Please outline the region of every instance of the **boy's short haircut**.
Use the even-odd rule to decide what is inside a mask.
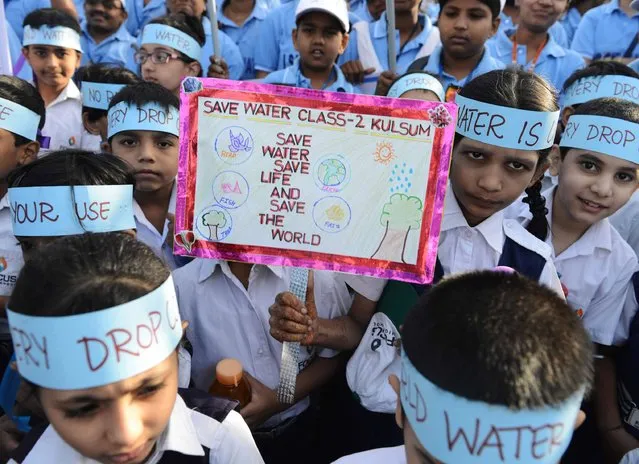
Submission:
[[[17,77],[5,75],[0,75],[0,97],[22,106],[30,110],[40,116],[40,122],[37,129],[41,130],[45,123],[45,119],[46,111],[44,102],[38,90],[32,85],[26,81]],[[20,146],[32,142],[19,134],[13,134],[15,139],[15,146]]]
[[[500,0],[477,0],[481,3],[485,4],[491,11],[493,20],[499,16],[502,10],[502,8]],[[440,10],[440,15],[449,0],[439,0]]]
[[[466,399],[505,406],[517,410],[559,405],[584,388],[589,389],[593,378],[593,346],[581,322],[568,305],[553,291],[518,274],[489,271],[482,271],[445,279],[420,300],[407,316],[402,333],[402,345],[405,353],[417,370],[432,383],[444,390]]]
[[[51,27],[61,26],[69,28],[75,31],[79,34],[81,33],[81,28],[79,22],[71,15],[64,11],[52,8],[43,8],[30,12],[25,18],[23,22],[23,27],[29,26],[35,29],[39,29],[44,26]]]
[[[126,86],[117,93],[112,99],[109,105],[109,109],[121,102],[135,105],[139,107],[143,106],[149,103],[156,103],[168,110],[171,106],[179,110],[179,99],[173,93],[157,83],[143,81],[136,84]]]
[[[126,68],[113,66],[104,64],[94,64],[82,67],[74,74],[74,79],[81,89],[81,82],[87,82],[130,85],[141,82],[141,79],[134,73]],[[83,106],[81,112],[86,113],[89,121],[94,122],[107,115],[107,111]]]
[[[573,83],[583,78],[595,76],[612,75],[617,75],[630,77],[639,79],[639,73],[638,73],[628,66],[620,62],[604,60],[594,60],[586,67],[577,70],[567,78],[563,86],[562,92],[566,92]]]

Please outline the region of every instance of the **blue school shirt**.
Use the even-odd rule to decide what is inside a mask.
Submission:
[[[453,76],[444,71],[441,60],[441,56],[443,48],[440,44],[430,56],[427,64],[423,70],[437,77],[446,92],[450,86],[463,87],[467,82],[480,75],[496,69],[502,69],[505,67],[504,63],[495,59],[491,56],[489,51],[485,48],[483,56],[473,71],[469,75],[462,79],[458,80]]]
[[[137,37],[141,32],[144,26],[149,23],[152,19],[163,16],[167,14],[166,4],[165,0],[150,0],[147,5],[144,4],[144,0],[125,0],[127,3],[127,7],[128,17],[126,23],[127,29],[132,36]]]
[[[94,40],[88,32],[87,23],[82,23],[81,44],[83,52],[81,62],[81,66],[100,63],[111,64],[123,67],[127,66],[132,47],[135,45],[136,41],[129,33],[124,22],[117,31],[98,44]]]
[[[568,43],[571,44],[573,40],[576,31],[581,21],[582,17],[581,13],[575,8],[570,8],[559,22],[563,27],[566,33],[568,39]]]
[[[360,20],[368,22],[374,22],[375,20],[371,14],[366,3],[367,2],[363,2],[355,9],[352,10],[353,14],[357,16]]]
[[[229,72],[229,79],[234,80],[239,80],[244,72],[244,61],[238,47],[232,39],[227,34],[219,30],[220,49],[222,57],[228,66]],[[200,64],[202,65],[203,75],[207,75],[207,70],[210,65],[210,58],[213,54],[213,47],[211,23],[208,17],[203,16],[202,23],[206,36],[206,41],[201,53]]]
[[[300,67],[299,58],[294,61],[294,64],[286,68],[271,73],[262,79],[262,83],[273,84],[289,85],[300,88],[312,89],[311,81],[302,74]],[[335,80],[332,84],[324,88],[323,90],[335,92],[355,93],[359,93],[355,87],[347,81],[339,66],[333,65],[333,76]]]
[[[571,48],[587,58],[592,59],[623,56],[639,32],[639,13],[629,18],[619,5],[619,0],[611,0],[611,2],[589,10],[583,17],[575,33]],[[635,46],[628,57],[639,57],[639,47]]]
[[[576,70],[584,67],[585,63],[582,57],[577,53],[571,50],[563,48],[554,40],[553,36],[549,34],[549,40],[543,49],[534,69],[535,73],[541,75],[553,84],[558,91],[560,92],[566,79]],[[494,58],[501,61],[507,66],[512,64],[512,56],[513,42],[509,39],[515,31],[514,29],[509,31],[501,31],[493,38],[486,43],[486,46]],[[517,60],[519,65],[525,66],[527,69],[531,64],[526,62],[527,49],[525,45],[518,45]]]
[[[13,70],[13,75],[28,81],[33,80],[33,72],[22,52],[22,45],[15,32],[8,21],[4,21],[7,27],[7,32],[9,45],[9,49]]]
[[[415,60],[418,53],[428,38],[434,27],[429,17],[420,13],[418,20],[422,26],[422,31],[405,44],[401,54],[399,54],[400,44],[399,31],[395,30],[396,40],[396,53],[397,73],[401,75],[405,72],[411,63]],[[383,69],[389,70],[388,55],[387,30],[387,24],[386,13],[384,12],[379,20],[369,24],[369,30],[374,50]],[[346,53],[353,55],[355,59],[359,59],[359,54],[357,48],[357,41],[349,41]]]
[[[254,47],[255,69],[259,71],[271,72],[291,66],[299,56],[293,45],[292,32],[296,27],[295,20],[295,13],[299,0],[295,0],[284,4],[269,13],[260,25],[258,33],[258,40]],[[345,53],[338,58],[339,65],[355,59],[350,44],[356,43],[357,37],[350,33],[349,46]],[[353,23],[357,21],[357,17],[349,12],[349,21]]]
[[[555,40],[561,47],[568,48],[570,47],[570,42],[568,39],[566,32],[564,28],[559,22],[555,22],[549,29],[548,32]],[[498,31],[514,29],[516,26],[513,22],[511,17],[507,15],[502,11],[499,16],[501,21]]]
[[[221,7],[218,11],[218,21],[221,26],[221,30],[225,33],[235,42],[239,49],[244,61],[244,71],[240,79],[254,79],[256,74],[255,69],[254,56],[255,44],[257,43],[259,31],[259,25],[267,15],[267,11],[257,3],[250,15],[245,21],[242,26],[239,26],[225,16]]]
[[[628,66],[634,70],[639,73],[639,59],[630,63]]]
[[[23,38],[23,22],[26,16],[31,12],[37,9],[44,8],[50,8],[51,6],[50,0],[10,0],[9,2],[5,2],[5,14],[8,21],[21,42]]]

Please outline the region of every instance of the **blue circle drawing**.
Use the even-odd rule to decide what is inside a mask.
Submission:
[[[329,154],[320,159],[316,166],[314,176],[316,185],[323,191],[332,193],[341,191],[347,185],[350,180],[351,174],[350,165],[344,156],[337,154]]]
[[[254,141],[252,136],[249,131],[239,126],[231,126],[225,128],[219,132],[215,139],[215,151],[218,157],[227,164],[238,165],[247,161],[252,155],[254,148]]]
[[[206,208],[197,215],[196,222],[196,229],[198,233],[209,241],[222,241],[231,234],[233,224],[232,217],[228,211],[219,205],[213,205]]]
[[[250,190],[249,184],[243,175],[234,171],[223,171],[216,176],[213,182],[213,195],[217,203],[225,209],[234,209],[238,208],[244,204],[248,198]]]
[[[351,209],[348,203],[340,197],[336,196],[327,196],[315,202],[313,206],[313,219],[317,227],[323,231],[330,233],[338,233],[345,229],[349,224],[351,219]]]

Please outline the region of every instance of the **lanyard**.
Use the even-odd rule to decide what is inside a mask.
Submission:
[[[418,30],[420,26],[419,20],[418,20],[404,44],[400,47],[398,55],[400,57],[404,49],[415,35]]]
[[[548,35],[544,40],[539,46],[531,63],[527,70],[527,71],[532,72],[534,71],[535,67],[540,56],[544,48],[548,41]],[[512,59],[512,64],[518,64],[517,55],[518,47],[516,35],[517,35],[516,30],[513,36]]]

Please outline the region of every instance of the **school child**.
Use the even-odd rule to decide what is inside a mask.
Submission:
[[[575,33],[572,43],[571,48],[579,53],[587,60],[593,60],[601,58],[614,58],[628,64],[639,56],[638,38],[639,30],[639,15],[631,6],[631,0],[612,0],[585,13]]]
[[[257,2],[250,0],[228,0],[223,2],[218,12],[218,20],[221,30],[233,40],[239,49],[244,61],[244,71],[240,78],[241,80],[253,79],[256,77],[254,52],[258,38],[259,28],[261,23],[267,15],[267,10]]]
[[[514,0],[506,0],[502,11],[499,16],[500,18],[499,32],[503,30],[507,31],[515,28],[519,22],[520,11],[516,1]],[[560,23],[556,21],[550,28],[548,32],[562,48],[570,48],[570,42],[568,39],[566,31]]]
[[[134,60],[140,67],[142,80],[159,84],[177,96],[179,96],[180,83],[184,77],[191,76],[197,77],[202,75],[201,55],[204,42],[204,32],[200,23],[196,18],[180,14],[173,16],[166,16],[152,20],[149,24],[145,26],[140,41],[141,47],[134,55]]]
[[[174,15],[180,13],[197,18],[201,23],[205,36],[205,41],[202,50],[200,61],[203,70],[208,70],[207,75],[210,77],[239,80],[244,72],[244,62],[239,48],[233,40],[223,31],[219,31],[218,36],[220,43],[220,49],[221,57],[214,56],[214,51],[212,35],[212,30],[209,18],[205,13],[206,9],[206,5],[205,0],[188,0],[184,1],[176,0],[167,0],[166,5],[169,14]]]
[[[412,0],[395,4],[396,30],[396,45],[397,49],[396,58],[397,70],[395,75],[389,70],[388,57],[387,23],[385,11],[377,22],[369,23],[362,21],[353,25],[353,29],[357,32],[357,40],[352,42],[347,49],[347,53],[354,55],[350,61],[341,65],[348,80],[355,84],[361,84],[362,91],[369,94],[376,93],[382,95],[394,79],[405,72],[410,64],[417,59],[431,54],[440,43],[439,29],[432,25],[431,19],[419,11],[420,0]],[[379,79],[379,91],[374,90]]]
[[[566,8],[567,0],[519,0],[519,22],[516,28],[508,30],[501,30],[487,45],[489,51],[494,58],[501,61],[506,65],[518,64],[530,71],[534,71],[547,79],[558,89],[562,88],[565,80],[576,70],[585,65],[583,58],[577,53],[558,44],[549,30]]]
[[[140,79],[131,71],[122,67],[114,67],[103,64],[96,64],[80,68],[76,74],[76,78],[80,83],[83,104],[82,111],[83,127],[91,134],[100,136],[101,142],[101,151],[109,152],[107,132],[107,112],[110,99],[120,90],[127,85],[139,83]]]
[[[563,300],[554,292],[518,274],[488,271],[482,271],[445,279],[420,300],[407,316],[402,333],[401,375],[391,375],[390,382],[397,398],[395,413],[396,423],[403,431],[403,446],[373,450],[337,460],[338,464],[373,463],[418,463],[533,462],[556,464],[568,446],[574,429],[584,420],[579,404],[592,383],[592,347],[588,336]]]
[[[408,72],[394,81],[391,85],[386,95],[388,97],[413,99],[427,101],[445,101],[445,94],[443,86],[435,76],[423,71]]]
[[[385,1],[381,0],[365,0],[356,7],[351,6],[354,15],[358,16],[362,21],[369,22],[374,22],[380,19],[381,15],[385,11],[386,7]]]
[[[571,44],[577,29],[584,14],[590,10],[601,5],[603,2],[600,0],[576,0],[569,3],[568,9],[559,21],[559,22],[563,27],[566,33],[568,44]]]
[[[86,20],[82,23],[81,44],[83,52],[81,65],[103,63],[118,66],[126,66],[131,49],[135,44],[135,40],[126,29],[125,22],[127,18],[127,11],[126,0],[84,0],[84,9]]]
[[[29,382],[50,424],[46,429],[34,429],[16,452],[12,461],[25,464],[48,462],[76,464],[86,462],[133,463],[263,463],[245,424],[233,409],[236,403],[214,398],[203,392],[178,389],[178,349],[183,333],[175,292],[169,270],[151,250],[131,237],[123,234],[83,234],[78,236],[60,238],[27,262],[9,305],[9,318],[17,355],[17,367],[22,377]],[[45,340],[53,350],[36,352],[25,347],[26,341]],[[103,347],[102,355],[96,355],[95,347]]]
[[[52,9],[41,9],[28,14],[24,21],[23,53],[34,72],[34,83],[45,103],[47,114],[46,122],[42,132],[46,136],[50,137],[50,150],[65,148],[79,148],[96,151],[99,147],[99,138],[88,133],[83,129],[81,113],[81,95],[72,78],[80,63],[82,53],[80,43],[80,27],[75,19],[63,11]]]
[[[303,88],[352,93],[356,91],[352,85],[348,82],[336,62],[338,56],[344,52],[349,40],[348,30],[348,12],[345,0],[300,0],[296,12],[296,28],[293,32],[293,41],[299,56],[292,66],[271,73],[261,81],[265,83],[292,85]]]
[[[479,75],[497,69],[503,69],[505,65],[491,56],[485,46],[486,41],[496,33],[499,23],[498,17],[501,7],[499,0],[444,0],[440,2],[441,8],[437,25],[439,29],[442,43],[430,55],[417,60],[409,66],[410,70],[421,69],[437,77],[445,89],[448,101],[452,100],[457,91],[467,82]]]
[[[109,105],[107,134],[111,152],[129,163],[132,167],[136,180],[134,194],[134,211],[138,239],[146,244],[173,270],[185,262],[173,255],[172,246],[173,215],[175,214],[175,179],[177,175],[179,132],[179,102],[177,97],[160,85],[152,82],[143,82],[122,88],[112,99]],[[138,118],[138,112],[143,116]]]

